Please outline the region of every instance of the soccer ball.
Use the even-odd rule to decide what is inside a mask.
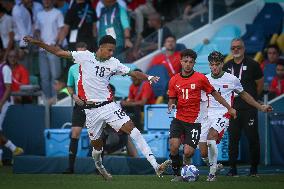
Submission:
[[[198,180],[199,176],[199,170],[193,165],[184,165],[186,166],[182,167],[181,171],[181,175],[182,177],[185,182],[193,182]]]

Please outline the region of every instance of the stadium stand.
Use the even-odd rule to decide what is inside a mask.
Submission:
[[[279,4],[275,3],[266,3],[260,12],[255,18],[253,23],[247,25],[246,32],[243,37],[242,37],[245,43],[247,53],[251,54],[255,53],[259,51],[262,51],[271,35],[275,34],[276,33],[280,33],[282,28],[283,11],[281,6]]]

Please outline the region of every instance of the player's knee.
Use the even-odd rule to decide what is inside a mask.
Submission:
[[[172,155],[178,154],[179,146],[179,144],[173,141],[170,141],[170,150],[171,154],[174,154]]]
[[[93,149],[97,150],[98,151],[102,150],[103,148],[103,141],[100,139],[96,139],[98,140],[91,140],[91,142]]]
[[[217,141],[219,136],[218,132],[214,129],[212,128],[211,128],[208,134],[207,139],[208,140],[213,140]]]
[[[123,125],[120,130],[121,130],[126,133],[130,135],[132,135],[130,134],[134,131],[133,130],[137,129],[139,131],[134,125],[134,123],[130,120],[124,124]]]
[[[208,149],[207,148],[205,149],[199,148],[200,150],[201,157],[206,158],[204,157],[208,157]]]
[[[185,148],[184,151],[184,156],[187,157],[192,157],[194,153],[194,148],[190,147],[189,148]]]

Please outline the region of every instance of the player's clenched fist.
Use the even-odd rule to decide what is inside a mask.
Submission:
[[[30,36],[26,36],[22,39],[27,43],[34,43],[38,40],[36,40]]]

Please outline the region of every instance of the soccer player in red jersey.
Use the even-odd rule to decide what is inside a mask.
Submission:
[[[181,61],[182,69],[181,73],[177,74],[170,79],[169,84],[169,97],[168,108],[170,113],[176,106],[177,111],[176,116],[171,123],[170,128],[170,157],[172,161],[172,168],[175,176],[171,181],[180,181],[183,179],[180,175],[180,169],[182,165],[182,158],[179,154],[179,147],[181,143],[181,136],[184,135],[184,155],[186,159],[193,156],[195,148],[196,148],[200,138],[201,129],[201,125],[198,120],[200,112],[201,91],[205,92],[212,95],[218,102],[228,109],[229,114],[235,118],[236,116],[236,110],[232,108],[218,92],[214,90],[213,86],[209,82],[206,76],[193,70],[197,56],[196,52],[190,49],[187,49],[181,52]]]

